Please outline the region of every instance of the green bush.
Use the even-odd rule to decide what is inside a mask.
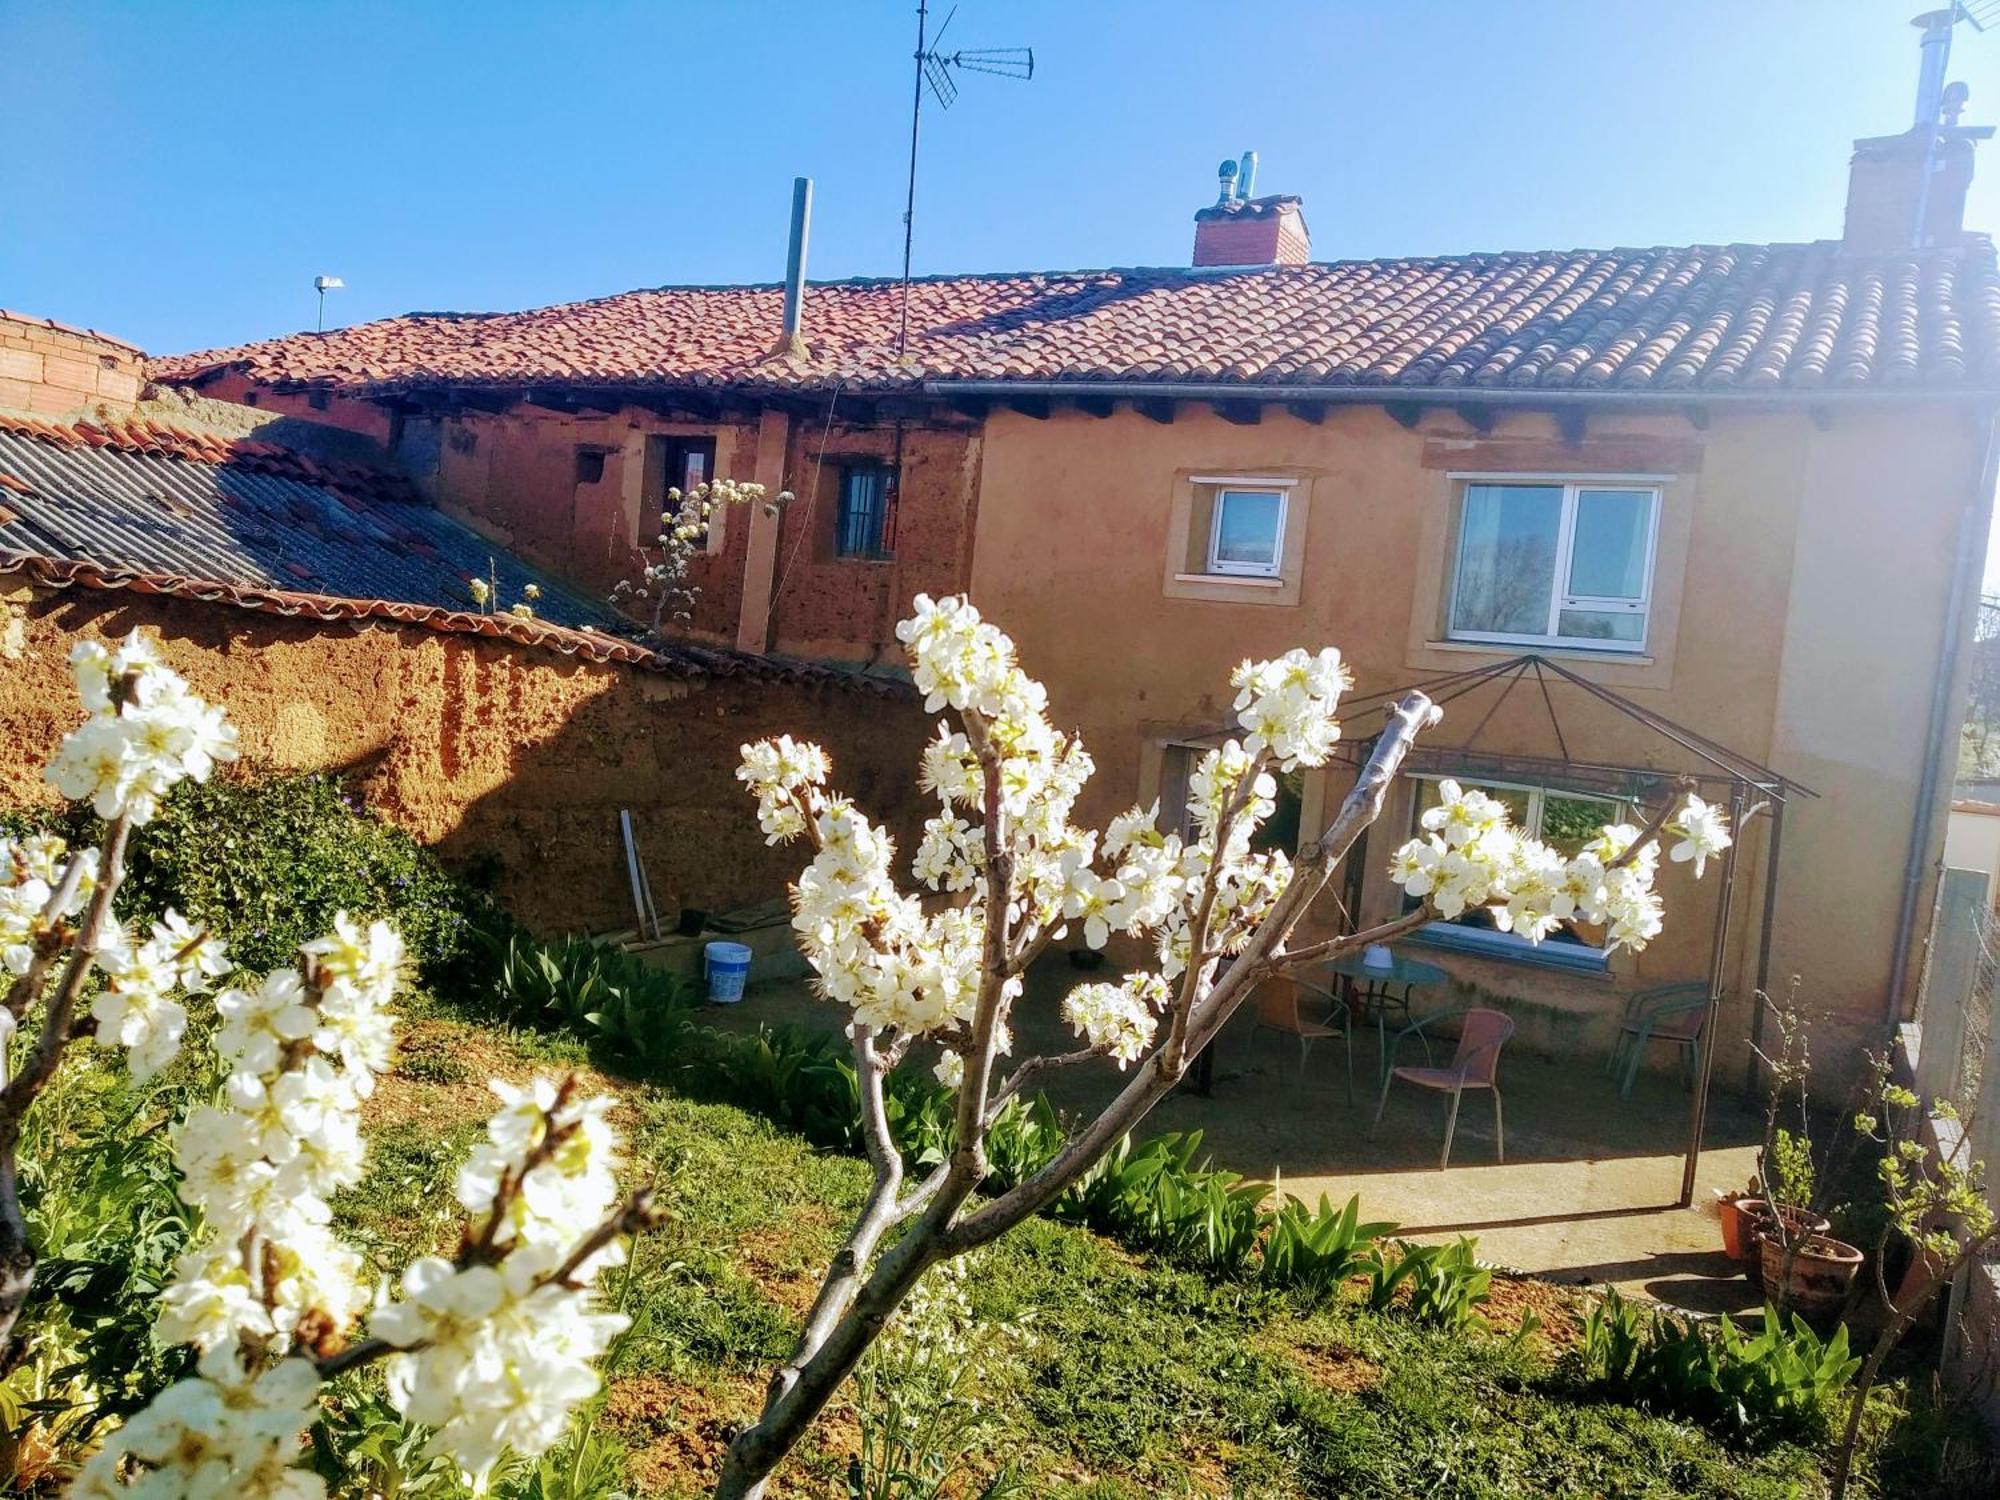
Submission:
[[[433,988],[478,986],[490,982],[485,935],[514,926],[479,884],[448,872],[426,846],[370,814],[337,776],[315,773],[183,782],[164,800],[155,818],[133,837],[119,907],[129,920],[153,920],[170,907],[208,926],[227,941],[236,964],[254,974],[292,962],[300,944],[325,934],[338,910],[366,919],[391,918],[400,930],[422,981]],[[84,808],[55,813],[13,813],[4,818],[10,828],[49,827],[78,844],[100,843],[103,828]]]
[[[1826,1435],[1831,1401],[1860,1368],[1860,1359],[1849,1355],[1845,1325],[1824,1341],[1795,1313],[1788,1328],[1773,1306],[1765,1304],[1762,1333],[1746,1334],[1725,1315],[1711,1327],[1660,1312],[1647,1315],[1611,1291],[1586,1321],[1580,1359],[1585,1378],[1607,1392],[1630,1403],[1700,1422],[1727,1435],[1759,1443],[1787,1437],[1815,1440]]]

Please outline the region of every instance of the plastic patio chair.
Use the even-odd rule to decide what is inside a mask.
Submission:
[[[1475,1008],[1423,1018],[1397,1034],[1396,1045],[1412,1033],[1421,1037],[1425,1026],[1454,1013],[1461,1018],[1461,1030],[1453,1057],[1445,1066],[1394,1066],[1384,1081],[1370,1137],[1378,1132],[1391,1086],[1398,1077],[1425,1089],[1451,1093],[1452,1098],[1439,1165],[1440,1170],[1447,1168],[1462,1094],[1467,1089],[1489,1089],[1493,1094],[1496,1130],[1496,1160],[1504,1165],[1504,1110],[1496,1075],[1502,1048],[1515,1031],[1515,1022],[1503,1012],[1484,1008]],[[1393,1044],[1390,1055],[1392,1063],[1396,1053]]]
[[[1705,981],[1684,981],[1637,991],[1627,1001],[1618,1036],[1607,1061],[1606,1074],[1620,1078],[1619,1095],[1628,1095],[1648,1044],[1662,1041],[1680,1048],[1685,1085],[1693,1085],[1699,1042],[1707,1017],[1709,994]]]
[[[1340,1035],[1346,1050],[1346,1102],[1353,1103],[1352,1019],[1330,991],[1295,979],[1274,976],[1261,982],[1254,993],[1255,1015],[1254,1031],[1268,1031],[1297,1038],[1300,1046],[1299,1078],[1302,1083],[1310,1051],[1316,1040]],[[1308,1019],[1304,1013],[1303,998],[1308,995],[1325,1002],[1328,1008],[1326,1021]]]

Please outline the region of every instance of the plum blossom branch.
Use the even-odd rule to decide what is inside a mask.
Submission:
[[[928,1267],[984,1244],[1047,1205],[1169,1091],[1263,974],[1301,959],[1282,945],[1381,807],[1411,745],[1438,712],[1420,692],[1399,701],[1333,821],[1293,859],[1253,847],[1275,804],[1275,772],[1324,764],[1341,734],[1336,709],[1350,677],[1333,648],[1244,663],[1233,676],[1237,737],[1204,753],[1189,776],[1186,828],[1161,830],[1158,804],[1121,813],[1101,830],[1079,826],[1071,816],[1093,766],[1082,744],[1049,723],[1045,690],[1021,669],[1013,643],[964,599],[921,596],[898,630],[928,712],[947,714],[923,752],[918,784],[939,799],[909,863],[923,896],[897,888],[892,839],[829,786],[825,753],[783,738],[746,745],[738,774],[756,798],[760,825],[772,844],[805,837],[815,852],[793,888],[793,927],[825,999],[846,1009],[857,1045],[875,1186],[828,1274],[791,1357],[772,1377],[761,1416],[732,1442],[715,1493],[749,1498],[837,1390]],[[1479,906],[1535,941],[1569,918],[1604,922],[1613,945],[1639,947],[1660,928],[1656,849],[1630,854],[1638,830],[1609,827],[1573,862],[1509,827],[1501,804],[1447,783],[1445,805],[1425,815],[1423,835],[1398,852],[1392,875],[1418,903],[1415,912],[1300,952],[1309,960]],[[1111,1103],[1079,1128],[1038,1172],[981,1205],[971,1199],[986,1171],[986,1134],[1006,1104],[1048,1071],[1101,1058],[1132,1074]],[[1061,1001],[1061,1017],[1083,1044],[1073,1051],[1025,1059],[994,1090],[995,1061],[1012,1053],[1011,1021],[1028,963],[1073,930],[1094,950],[1118,933],[1151,943],[1155,962],[1113,981],[1080,982]],[[937,1077],[958,1091],[952,1152],[900,1198],[901,1158],[874,1145],[886,1132],[871,1112],[890,1062],[865,1039],[890,1032],[938,1046]],[[1671,857],[1701,862],[1729,840],[1721,819],[1690,800],[1666,827],[1680,836]],[[892,1219],[908,1227],[883,1249],[881,1232]]]

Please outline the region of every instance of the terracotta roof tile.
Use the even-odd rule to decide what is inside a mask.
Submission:
[[[809,358],[770,357],[781,314],[779,286],[667,287],[511,314],[420,314],[153,361],[154,377],[181,381],[231,367],[258,381],[376,392],[438,385],[497,386],[573,383],[631,387],[726,386],[750,389],[894,389],[933,379],[1038,379],[1519,389],[1813,390],[1825,386],[2000,386],[2000,283],[1990,242],[1975,238],[1956,248],[1878,256],[1847,255],[1835,242],[1532,253],[1207,270],[1157,269],[925,278],[912,283],[910,360],[895,359],[899,285],[892,279],[813,284],[805,311]]]

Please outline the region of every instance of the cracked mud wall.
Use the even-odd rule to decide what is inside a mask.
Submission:
[[[16,651],[0,663],[0,806],[52,803],[40,767],[80,717],[65,660],[75,638],[118,636],[137,625],[159,636],[167,660],[205,696],[225,704],[241,731],[245,768],[268,771],[332,770],[347,776],[373,810],[437,849],[450,864],[497,861],[500,895],[519,918],[544,931],[630,927],[633,919],[616,815],[632,809],[656,902],[668,920],[683,904],[715,912],[777,896],[805,861],[800,846],[765,847],[751,802],[733,776],[742,742],[778,732],[822,741],[834,757],[838,784],[911,843],[920,816],[913,778],[927,724],[917,705],[836,687],[712,680],[688,683],[623,666],[583,663],[548,652],[418,630],[294,621],[186,601],[32,590],[0,580]]]

